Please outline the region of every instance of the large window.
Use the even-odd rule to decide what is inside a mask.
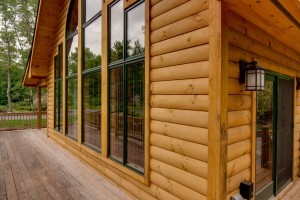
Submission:
[[[63,72],[63,46],[61,43],[58,47],[58,55],[54,57],[54,64],[55,84],[54,88],[55,92],[55,112],[54,116],[55,120],[54,128],[58,131],[61,132],[63,132],[62,123],[63,125],[63,120],[62,113],[63,113],[62,109],[62,105],[63,99],[62,100],[63,94],[62,76]]]
[[[94,149],[99,150],[101,149],[101,82],[101,74],[100,70],[101,62],[101,10],[102,2],[98,0],[87,0],[83,2],[83,13],[86,13],[82,15],[83,23],[82,27],[83,31],[83,64],[82,68],[83,99],[83,144],[84,144]]]
[[[145,103],[144,94],[145,94],[144,87],[144,67],[145,21],[145,4],[142,0],[125,10],[123,8],[123,1],[121,0],[112,4],[109,8],[109,85],[109,156],[119,162],[142,173],[144,172],[144,111]]]
[[[77,135],[78,113],[77,115],[78,110],[78,106],[77,102],[78,96],[77,73],[78,69],[78,0],[71,1],[71,4],[69,10],[66,31],[66,81],[67,103],[66,110],[67,115],[66,120],[67,118],[66,135],[71,138],[77,141]]]

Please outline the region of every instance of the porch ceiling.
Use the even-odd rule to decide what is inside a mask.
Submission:
[[[35,29],[33,41],[32,45],[31,54],[29,57],[28,63],[23,79],[23,85],[28,86],[34,86],[31,84],[37,85],[40,81],[48,76],[48,67],[52,60],[51,56],[52,54],[52,49],[57,26],[59,22],[59,18],[61,10],[62,10],[63,6],[67,0],[50,0],[52,1],[44,0],[40,0],[39,3],[38,13],[36,19]]]
[[[248,21],[254,24],[287,46],[291,48],[300,53],[300,0],[288,0],[290,1],[282,0],[241,0],[237,1],[233,0],[224,0],[228,5],[228,9],[239,15]]]

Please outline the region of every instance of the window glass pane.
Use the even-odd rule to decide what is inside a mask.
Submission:
[[[58,46],[58,50],[59,64],[59,77],[61,78],[63,75],[63,44],[61,44]]]
[[[59,98],[59,94],[60,82],[59,81],[55,81],[55,123],[54,128],[58,130],[59,130],[59,116],[60,118],[59,111],[60,107],[59,102],[60,96]]]
[[[60,119],[59,124],[59,130],[62,134],[63,130],[63,87],[62,80],[59,80],[59,93],[60,91],[59,96],[59,109],[60,107],[59,114],[60,118],[58,119]]]
[[[84,52],[84,70],[95,67],[100,67],[101,63],[101,16],[87,27],[85,28],[84,33],[85,33],[84,40],[85,51]]]
[[[143,54],[145,50],[145,3],[142,3],[127,13],[127,55],[128,57],[136,55]]]
[[[78,35],[75,36],[67,41],[67,76],[74,74],[76,74],[78,69]]]
[[[122,59],[123,59],[123,1],[121,0],[111,7],[110,18],[110,62],[116,61]]]
[[[145,108],[144,101],[144,61],[139,63],[131,64],[127,66],[127,85],[126,83],[127,91],[127,163],[135,168],[140,169],[138,170],[143,170],[144,166],[144,106]]]
[[[67,135],[76,140],[77,140],[77,118],[78,120],[77,111],[77,78],[75,78],[67,80],[67,121],[68,125],[67,130]]]
[[[100,72],[94,72],[92,73],[84,76],[83,79],[83,101],[84,106],[83,110],[84,114],[84,133],[83,142],[87,144],[91,145],[95,147],[101,148],[101,92],[101,83]]]
[[[61,78],[60,77],[60,69],[59,56],[55,56],[54,59],[55,73],[55,79]]]
[[[69,11],[68,19],[67,32],[67,36],[76,31],[77,29],[78,31],[78,0],[74,0],[73,2],[72,0],[72,5],[70,6],[72,6]]]
[[[102,8],[102,1],[100,0],[86,0],[86,13],[85,17],[86,17],[84,22],[86,22],[99,12]]]
[[[256,183],[255,188],[256,186],[256,191],[259,191],[271,182],[272,182],[273,166],[273,140],[272,142],[273,135],[273,131],[274,123],[273,125],[274,117],[274,95],[273,90],[274,82],[269,80],[265,82],[265,91],[257,91],[257,100],[256,123]]]
[[[119,160],[123,160],[123,71],[122,67],[118,67],[116,68],[110,69],[110,100],[109,98],[110,106],[110,155],[115,158]]]

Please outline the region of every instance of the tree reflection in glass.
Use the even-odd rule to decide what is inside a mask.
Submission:
[[[77,105],[77,98],[78,94],[77,87],[77,78],[72,78],[74,79],[67,80],[67,112],[68,110],[67,117],[67,121],[68,125],[67,130],[67,135],[76,140],[77,140],[77,122],[78,118],[77,111],[78,106]]]
[[[84,35],[84,70],[96,67],[100,67],[101,59],[101,17],[91,23],[88,27],[85,28]]]
[[[121,161],[123,160],[123,71],[122,67],[117,67],[110,70],[110,100],[109,98],[110,106],[110,155],[115,158]]]
[[[83,88],[84,86],[83,95],[83,99],[84,109],[83,107],[84,115],[84,134],[83,141],[84,143],[96,148],[101,148],[101,136],[100,132],[101,124],[101,83],[100,72],[98,71],[99,72],[95,72],[84,75],[83,80]]]
[[[123,1],[121,0],[112,6],[110,12],[110,58],[110,62],[112,62],[123,59],[123,25],[124,27],[123,18],[123,12],[124,14],[123,7]]]
[[[145,16],[144,18],[145,12],[145,3],[142,3],[136,7],[128,12],[127,15],[127,57],[143,54],[145,50],[145,44],[144,46],[145,40]]]
[[[67,41],[67,76],[69,76],[73,74],[76,74],[78,70],[78,35],[75,36]]]
[[[131,64],[127,66],[127,86],[126,84],[127,90],[127,163],[137,169],[143,172],[144,166],[144,106],[145,108],[144,101],[144,61],[137,63]]]

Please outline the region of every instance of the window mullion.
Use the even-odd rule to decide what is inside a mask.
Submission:
[[[126,165],[127,163],[127,73],[125,59],[126,61],[127,43],[127,23],[126,14],[127,14],[125,10],[123,10],[123,42],[123,64],[122,69],[123,67],[123,164]]]

